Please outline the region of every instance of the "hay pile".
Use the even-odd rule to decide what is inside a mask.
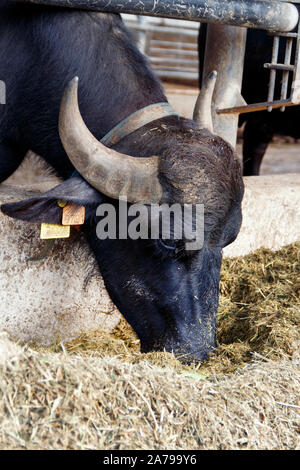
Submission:
[[[111,335],[97,331],[66,344],[58,344],[46,349],[17,345],[0,335],[0,448],[57,449],[300,449],[300,388],[300,304],[299,300],[300,258],[300,243],[275,252],[261,250],[242,259],[227,260],[223,262],[219,319],[219,350],[208,363],[183,367],[171,354],[163,353],[140,354],[139,342],[125,321],[120,324]]]
[[[3,338],[0,347],[2,362],[0,380],[0,448],[53,449],[261,449],[294,449],[300,446],[299,397],[299,361],[285,361],[251,365],[232,376],[220,380],[216,377],[209,380],[184,377],[170,368],[159,368],[144,360],[135,365],[112,358],[106,359],[37,352],[29,349],[23,349]]]
[[[253,357],[253,353],[274,360],[291,358],[300,345],[300,242],[284,247],[276,252],[265,249],[261,249],[250,255],[234,259],[225,259],[222,266],[219,317],[218,338],[220,345],[219,351],[214,357],[214,369],[219,370],[232,371],[238,366],[243,365]]]

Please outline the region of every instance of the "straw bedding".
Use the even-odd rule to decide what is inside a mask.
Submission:
[[[0,448],[55,449],[289,449],[300,448],[300,387],[300,300],[300,243],[283,248],[276,253],[263,249],[249,256],[223,261],[218,334],[219,348],[207,364],[182,365],[169,353],[140,354],[138,340],[124,320],[112,334],[97,332],[85,335],[67,344],[57,344],[48,349],[15,344],[3,334],[0,338]]]

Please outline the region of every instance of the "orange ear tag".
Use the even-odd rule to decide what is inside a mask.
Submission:
[[[70,226],[66,226],[55,224],[42,223],[41,225],[40,238],[43,239],[52,239],[65,238],[69,238],[70,236]]]
[[[62,220],[62,224],[63,226],[76,225],[80,225],[84,224],[85,218],[85,206],[78,206],[74,204],[69,203],[64,207],[63,208]]]

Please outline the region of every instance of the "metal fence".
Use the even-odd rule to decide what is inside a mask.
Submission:
[[[176,20],[160,19],[144,17],[135,17],[124,14],[124,19],[128,27],[134,34],[139,49],[148,56],[153,69],[160,78],[167,79],[175,79],[194,82],[198,80],[198,46],[197,42],[199,25],[191,22]]]

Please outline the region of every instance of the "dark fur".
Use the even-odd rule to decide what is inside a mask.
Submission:
[[[153,74],[143,56],[138,52],[118,15],[100,14],[24,5],[18,6],[1,0],[0,78],[7,83],[7,105],[2,107],[1,126],[0,181],[8,177],[17,167],[28,149],[32,149],[43,157],[66,181],[48,193],[32,199],[2,206],[2,211],[12,217],[35,222],[61,222],[61,209],[57,204],[57,198],[86,205],[86,220],[83,230],[96,258],[111,298],[138,334],[143,351],[166,348],[186,360],[205,359],[216,344],[216,320],[222,247],[234,240],[238,232],[241,221],[240,209],[243,187],[238,161],[230,147],[221,139],[205,130],[199,130],[193,121],[176,117],[163,118],[151,123],[123,139],[115,148],[122,152],[137,157],[156,155],[160,157],[160,180],[170,203],[205,203],[205,244],[202,250],[187,253],[182,247],[178,251],[170,250],[158,241],[144,240],[98,240],[95,231],[97,220],[95,214],[98,205],[106,200],[118,206],[118,201],[110,200],[92,188],[80,177],[70,177],[74,170],[61,145],[57,130],[59,106],[64,87],[75,75],[79,75],[79,104],[85,122],[98,139],[129,114],[149,104],[166,100],[161,84]]]

